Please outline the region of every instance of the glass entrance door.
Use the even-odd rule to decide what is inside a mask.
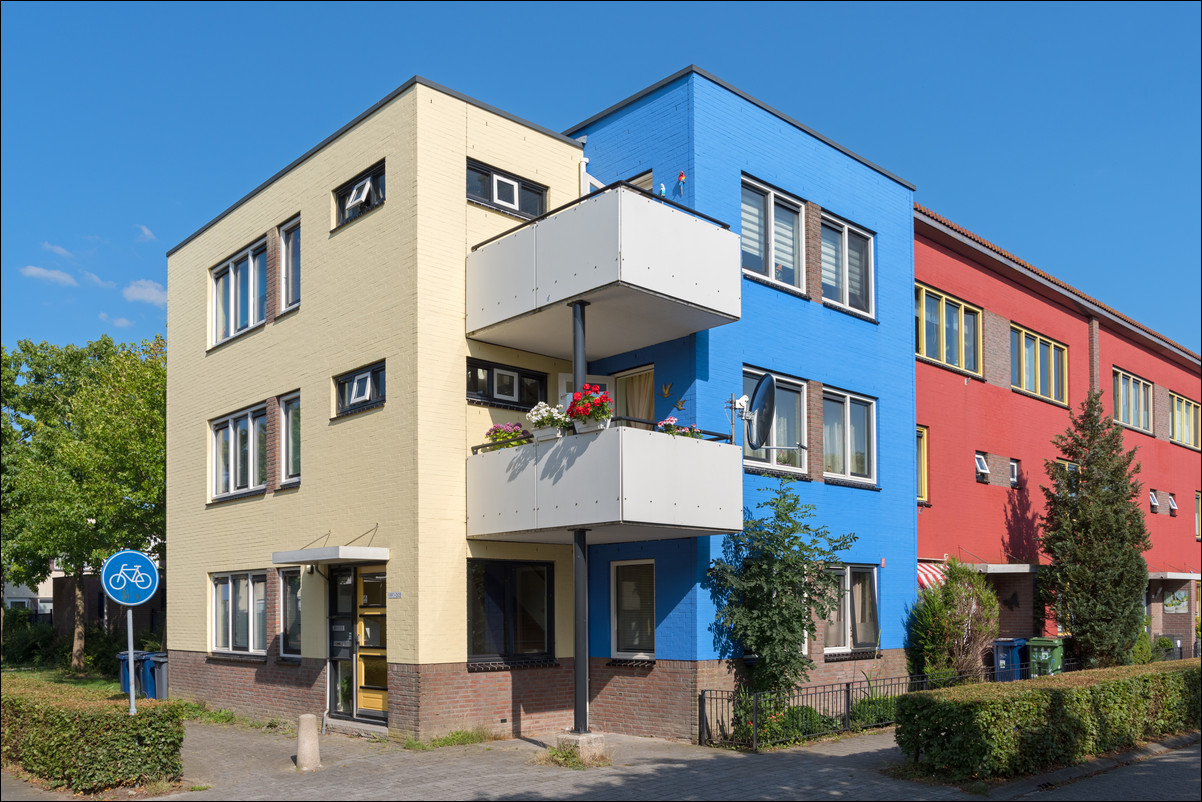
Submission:
[[[354,718],[387,719],[386,604],[386,578],[385,565],[370,566],[335,566],[330,569],[329,658],[329,709],[332,714]]]

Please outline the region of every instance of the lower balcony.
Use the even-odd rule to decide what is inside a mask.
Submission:
[[[626,427],[614,427],[597,432],[566,435],[558,439],[473,454],[467,461],[467,528],[469,538],[570,544],[574,529],[588,528],[590,544],[678,538],[731,533],[743,529],[742,450],[735,445]]]

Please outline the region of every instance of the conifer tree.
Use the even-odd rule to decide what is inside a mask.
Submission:
[[[1139,501],[1141,489],[1135,449],[1125,451],[1121,428],[1103,413],[1099,392],[1091,391],[1077,415],[1070,414],[1070,428],[1052,439],[1062,458],[1044,462],[1051,484],[1042,488],[1047,507],[1042,523],[1041,546],[1051,562],[1040,570],[1041,599],[1052,609],[1059,624],[1073,635],[1078,651],[1089,664],[1107,665],[1128,663],[1144,619],[1143,595],[1148,583],[1147,565],[1142,553],[1151,546]]]

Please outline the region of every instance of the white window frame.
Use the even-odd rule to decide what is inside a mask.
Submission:
[[[569,390],[573,380],[572,373],[558,373],[557,378],[558,397],[565,409],[572,403],[572,399],[575,389]],[[591,385],[599,385],[603,391],[608,391],[613,398],[614,392],[615,377],[606,375],[589,375],[585,376],[584,383]]]
[[[344,210],[349,210],[363,204],[369,199],[372,186],[371,177],[369,176],[354,185],[347,199]]]
[[[259,456],[257,440],[254,430],[255,418],[262,416],[265,428],[267,426],[266,405],[261,403],[256,405],[210,421],[211,464],[212,490],[211,498],[214,500],[258,491],[266,487],[267,478],[265,469],[262,483],[253,483],[253,479]],[[247,486],[238,488],[237,462],[236,423],[242,419],[246,420],[249,440],[248,447]],[[227,468],[229,472],[230,484],[229,490],[222,491],[220,487],[222,463],[221,456],[221,434],[223,430],[229,432],[230,442]]]
[[[1155,512],[1158,510],[1159,505],[1159,501],[1156,489],[1149,489],[1149,500],[1152,511]]]
[[[279,242],[279,264],[280,278],[279,285],[282,289],[279,300],[279,307],[281,311],[297,307],[300,303],[299,287],[293,287],[294,282],[289,272],[290,263],[292,259],[292,253],[287,244],[289,236],[295,231],[299,239],[301,221],[299,216],[281,225],[278,230]],[[300,264],[297,265],[297,277],[295,283],[299,285]],[[296,296],[295,300],[289,303],[288,298],[295,292]]]
[[[875,650],[880,640],[881,627],[879,579],[875,565],[847,564],[839,567],[828,569],[831,573],[844,576],[845,581],[839,604],[842,613],[844,642],[843,646],[829,646],[824,643],[824,653],[849,653],[853,651]],[[877,637],[871,646],[856,646],[852,640],[853,607],[852,602],[853,587],[852,576],[858,573],[871,573]]]
[[[264,596],[263,602],[266,606],[267,587],[266,570],[253,570],[226,572],[211,574],[209,584],[212,603],[211,607],[212,623],[210,639],[210,649],[215,653],[252,654],[265,655],[267,650],[266,645],[269,641],[268,632],[263,633],[264,648],[260,649],[253,647],[258,636],[255,609],[255,579],[261,577]],[[233,646],[236,613],[233,595],[233,583],[236,577],[245,577],[249,596],[247,611],[247,648],[243,649]],[[219,646],[218,641],[220,626],[218,583],[223,579],[230,589],[228,617],[226,622],[229,643],[225,646]],[[269,617],[264,614],[264,628],[270,630]]]
[[[990,471],[985,454],[980,452],[976,452],[974,458],[976,473],[980,476],[989,476],[991,472]]]
[[[358,373],[351,378],[351,384],[350,393],[348,399],[348,406],[353,405],[367,403],[371,400],[372,393],[371,370]]]
[[[611,655],[613,659],[655,660],[655,652],[631,652],[619,651],[617,629],[618,609],[617,570],[619,566],[625,566],[647,564],[652,565],[652,584],[651,617],[653,637],[658,634],[656,628],[655,583],[654,559],[612,561],[610,565],[610,617]]]
[[[876,399],[828,387],[823,387],[823,400],[838,398],[843,401],[843,431],[844,441],[843,446],[845,473],[836,473],[825,470],[825,452],[822,457],[823,461],[824,476],[844,481],[873,485],[876,483],[877,471],[878,449]],[[869,428],[868,441],[870,451],[869,468],[869,477],[856,476],[851,473],[851,437],[850,414],[852,400],[865,403],[869,406],[868,423]],[[825,403],[823,413],[825,418]]]
[[[519,387],[520,378],[518,373],[514,371],[498,368],[494,368],[493,373],[493,397],[499,400],[515,403],[519,402],[520,385]],[[506,394],[501,392],[499,378],[502,376],[508,377],[512,380],[513,394]]]
[[[1113,399],[1113,419],[1124,426],[1147,433],[1152,433],[1154,424],[1154,384],[1118,367],[1113,367]],[[1125,383],[1129,390],[1126,395],[1131,401],[1124,412],[1122,387]],[[1147,426],[1143,425],[1143,420],[1136,420],[1137,417],[1147,418]]]
[[[1168,505],[1171,516],[1175,517],[1178,510],[1178,506],[1175,500],[1175,495],[1172,493],[1168,493]]]
[[[1009,459],[1009,470],[1011,487],[1017,488],[1020,483],[1021,461],[1017,459]]]
[[[278,602],[278,630],[280,634],[279,641],[279,652],[281,657],[298,658],[302,657],[301,652],[287,652],[285,648],[286,640],[284,636],[285,630],[285,616],[287,587],[285,577],[291,574],[296,574],[301,586],[298,590],[298,600],[303,591],[303,579],[304,571],[297,567],[278,570],[277,575],[279,583]],[[301,637],[303,643],[303,627]]]
[[[520,182],[494,172],[492,186],[492,199],[494,203],[505,208],[516,211],[520,210]],[[499,189],[501,182],[512,187],[514,200],[511,204],[501,199]]]
[[[295,400],[297,404],[296,410],[300,410],[300,393],[293,393],[279,398],[280,422],[280,466],[279,473],[282,478],[280,484],[284,485],[299,482],[301,478],[301,472],[291,476],[288,472],[291,462],[291,423],[288,405]]]
[[[747,454],[745,443],[743,459],[745,467],[758,468],[804,475],[808,474],[808,421],[809,415],[807,382],[801,379],[745,366],[743,370],[743,377],[757,379],[770,372],[778,386],[793,391],[799,392],[801,397],[800,448],[793,452],[797,455],[799,465],[795,466],[778,463],[777,458],[778,450],[767,450],[764,458],[751,457]],[[784,446],[794,447],[797,443],[777,443],[776,420],[774,416],[770,433],[765,445],[774,449]]]
[[[266,268],[266,237],[241,250],[210,270],[211,326],[211,346],[221,344],[256,328],[265,322],[266,314],[260,318],[257,313],[258,281],[255,268],[255,256],[262,253]],[[246,260],[248,272],[247,291],[249,295],[247,302],[248,314],[246,327],[237,327],[237,309],[240,298],[235,277],[235,267],[242,258]],[[224,306],[227,315],[228,333],[223,337],[220,330],[219,315]],[[220,283],[222,277],[227,278],[223,299]],[[266,282],[266,269],[263,276]]]
[[[822,301],[859,314],[866,315],[875,319],[875,235],[867,230],[824,212],[821,217],[821,225],[841,229],[841,251],[842,257],[839,269],[842,280],[842,297],[837,299],[826,296],[824,287]],[[848,260],[848,232],[853,232],[867,239],[867,283],[866,294],[868,301],[868,310],[862,310],[850,305],[849,300],[850,286]]]
[[[764,223],[762,235],[762,258],[766,267],[767,273],[760,273],[743,268],[744,274],[801,292],[806,292],[806,208],[804,202],[744,176],[741,182],[741,187],[746,187],[763,197],[762,211]],[[797,239],[795,245],[797,259],[794,267],[797,278],[797,283],[784,282],[775,277],[775,212],[777,204],[797,214]]]

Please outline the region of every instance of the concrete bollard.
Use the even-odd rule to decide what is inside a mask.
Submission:
[[[298,744],[296,762],[297,769],[302,772],[314,771],[320,768],[319,737],[317,718],[314,714],[304,714],[300,716],[298,736]]]

